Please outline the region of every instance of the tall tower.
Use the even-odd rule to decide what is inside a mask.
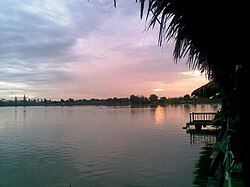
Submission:
[[[27,100],[25,95],[24,93],[23,100],[23,106],[26,106],[27,104]]]
[[[23,100],[25,103],[27,101],[26,98],[26,97],[24,93]]]

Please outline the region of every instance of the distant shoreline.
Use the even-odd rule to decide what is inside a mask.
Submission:
[[[221,104],[221,102],[205,102],[200,101],[196,102],[179,102],[165,103],[147,104],[140,104],[122,103],[101,103],[103,102],[97,103],[91,103],[79,104],[69,103],[65,104],[59,103],[45,103],[27,104],[21,104],[17,105],[11,104],[0,104],[0,107],[20,107],[37,106],[123,106],[140,107],[150,107],[165,106],[172,105],[189,104]]]
[[[71,98],[64,100],[62,99],[58,101],[54,101],[49,99],[43,98],[45,99],[27,99],[25,95],[24,95],[23,99],[19,100],[15,97],[15,99],[13,100],[3,100],[5,99],[0,100],[0,107],[3,106],[67,106],[90,105],[94,105],[101,106],[99,105],[116,106],[123,106],[127,105],[136,106],[149,106],[173,104],[202,104],[221,103],[221,99],[219,98],[196,98],[190,97],[187,93],[186,95],[182,97],[178,97],[170,98],[162,97],[158,98],[155,94],[151,94],[149,98],[148,98],[144,96],[140,96],[130,95],[130,97],[124,98],[119,98],[115,97],[106,99],[96,99],[94,98],[89,100],[85,99],[81,99],[75,100]]]

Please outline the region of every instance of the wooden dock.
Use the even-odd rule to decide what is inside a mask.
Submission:
[[[235,135],[233,130],[228,127],[230,127],[229,123],[230,121],[218,111],[219,112],[191,112],[189,117],[189,121],[183,129],[186,129],[190,136],[190,143],[194,143],[197,141],[210,142],[212,146],[212,149],[210,157],[208,161],[211,162],[208,170],[207,181],[206,187],[217,187],[221,186],[236,187],[246,187],[245,181],[244,174],[243,162],[237,153],[238,149],[232,149],[231,140]],[[215,139],[211,139],[214,137],[207,134],[213,134],[215,131]]]
[[[218,127],[217,122],[218,122],[216,118],[215,119],[217,112],[191,112],[190,114],[189,121],[190,122],[186,123],[186,127],[183,128],[187,129],[191,129],[194,126],[196,130],[201,130],[202,128],[206,128],[208,126],[217,128]]]

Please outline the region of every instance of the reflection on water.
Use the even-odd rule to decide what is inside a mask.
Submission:
[[[189,112],[191,107],[190,104],[185,104],[183,105],[184,107],[185,112]]]
[[[207,186],[207,180],[208,172],[210,167],[211,161],[210,154],[211,156],[212,146],[206,146],[204,147],[203,147],[201,152],[199,154],[199,158],[196,164],[195,163],[194,175],[195,175],[193,183],[195,187],[200,187]]]
[[[203,143],[213,145],[215,142],[216,144],[216,133],[214,132],[189,132],[190,136],[190,144],[201,143]]]
[[[0,120],[0,131],[1,129],[2,127],[3,129],[3,123],[1,117]]]
[[[165,112],[165,108],[161,106],[157,106],[155,110],[154,118],[156,126],[157,125],[163,125],[163,123],[165,119],[165,114],[166,116]]]
[[[195,167],[194,171],[195,177],[193,183],[195,187],[202,187],[207,185],[206,183],[209,169],[210,167],[211,161],[210,154],[211,156],[211,151],[213,147],[216,142],[217,136],[217,132],[219,132],[215,129],[211,129],[201,130],[198,131],[194,129],[191,129],[186,132],[190,134],[190,144],[201,144],[203,145],[201,153],[199,153],[199,158],[195,165]]]
[[[65,187],[70,185],[74,186],[100,186],[104,187],[141,186],[154,186],[158,187],[173,186],[193,187],[193,180],[195,176],[193,172],[201,150],[200,145],[194,144],[190,145],[190,137],[182,128],[189,119],[189,112],[205,110],[210,112],[214,108],[207,104],[202,107],[198,105],[168,105],[170,106],[152,108],[148,107],[140,108],[102,106],[101,108],[92,106],[58,107],[0,107],[0,163],[1,167],[0,186],[6,187],[29,186],[47,186],[52,187],[56,186]]]

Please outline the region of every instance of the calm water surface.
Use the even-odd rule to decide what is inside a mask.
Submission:
[[[195,166],[199,159],[199,155],[205,142],[190,143],[190,135],[182,128],[188,121],[190,111],[217,111],[221,105],[170,105],[165,107],[147,108],[116,107],[104,106],[44,107],[0,107],[0,187],[70,187],[81,187],[136,187],[141,186],[168,187],[166,186],[189,187],[193,186]]]

